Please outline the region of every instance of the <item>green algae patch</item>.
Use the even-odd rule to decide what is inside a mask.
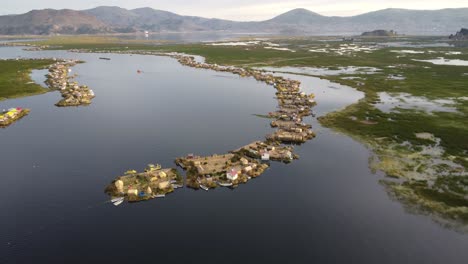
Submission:
[[[0,101],[2,100],[22,97],[42,94],[48,92],[49,90],[33,82],[30,76],[32,70],[37,69],[42,69],[55,62],[51,60],[36,60],[32,59],[30,60],[0,60]]]

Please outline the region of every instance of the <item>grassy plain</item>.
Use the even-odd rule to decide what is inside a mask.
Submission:
[[[41,69],[53,63],[53,60],[5,60],[0,62],[0,101],[2,100],[45,93],[49,90],[44,88],[39,85],[40,84],[32,83],[30,76],[30,74],[33,69]]]

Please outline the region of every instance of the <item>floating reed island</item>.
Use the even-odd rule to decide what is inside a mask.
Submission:
[[[143,173],[139,173],[134,170],[127,171],[124,176],[119,177],[106,187],[105,192],[112,197],[117,203],[125,199],[130,202],[136,202],[165,197],[165,195],[174,191],[174,190],[183,186],[183,179],[182,177],[175,168],[163,169],[158,165],[149,164]]]
[[[49,73],[47,77],[46,83],[51,89],[60,91],[63,98],[55,105],[61,107],[76,106],[87,105],[91,104],[91,101],[95,96],[94,92],[85,85],[80,86],[77,82],[71,81],[72,77],[68,76],[71,71],[71,67],[76,65],[79,61],[71,60],[66,61],[62,61],[52,64],[49,68]]]
[[[9,108],[11,109],[1,111],[0,114],[0,128],[4,128],[9,126],[19,120],[25,116],[29,114],[30,110],[29,109],[15,108]]]
[[[211,156],[202,157],[190,155],[186,157],[176,159],[176,163],[187,171],[186,178],[186,185],[191,188],[196,189],[203,189],[207,191],[218,186],[229,187],[236,187],[240,184],[244,183],[253,178],[260,176],[269,166],[268,164],[263,164],[256,160],[238,153],[227,153],[229,154],[217,155],[215,154]]]
[[[277,142],[268,142],[256,141],[245,146],[231,152],[238,154],[249,157],[255,159],[259,159],[263,161],[277,161],[286,163],[290,163],[295,159],[299,159],[298,155],[293,153],[293,147],[289,146],[283,146]]]

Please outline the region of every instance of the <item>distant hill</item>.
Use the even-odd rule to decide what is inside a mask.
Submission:
[[[468,8],[459,8],[457,9],[427,10],[387,9],[355,16],[350,18],[350,22],[363,32],[369,30],[369,26],[372,25],[372,29],[386,28],[393,29],[402,34],[414,34],[425,35],[436,34],[440,35],[445,33],[449,34],[455,30],[468,24]]]
[[[304,35],[356,35],[381,28],[391,28],[403,34],[426,35],[449,35],[457,29],[468,25],[468,8],[447,9],[428,11],[421,10],[387,9],[350,17],[332,17],[324,16],[305,9],[295,9],[266,21],[248,22],[240,22],[218,19],[213,19],[191,16],[183,16],[170,12],[148,8],[142,8],[129,10],[118,7],[104,6],[82,11],[64,10],[36,10],[20,15],[0,16],[0,34],[82,34],[148,31],[157,32],[181,32],[214,31],[241,32],[247,33],[256,32],[279,34]]]
[[[453,34],[448,38],[455,40],[468,40],[468,29],[466,28],[462,28],[461,30],[454,35]]]
[[[89,15],[83,12],[71,10],[59,10],[47,9],[45,10],[34,10],[22,15],[18,15],[0,16],[0,34],[6,35],[29,34],[40,35],[56,33],[61,34],[92,34],[105,32],[109,31],[106,24],[96,18],[95,16]]]

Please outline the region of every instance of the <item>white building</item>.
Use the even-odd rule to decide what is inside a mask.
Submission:
[[[226,176],[228,177],[226,178],[232,181],[237,179],[238,177],[238,171],[234,169],[231,169],[231,170],[227,172]]]
[[[259,152],[261,153],[261,159],[264,161],[269,161],[270,159],[270,153],[267,151],[263,151]]]

